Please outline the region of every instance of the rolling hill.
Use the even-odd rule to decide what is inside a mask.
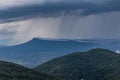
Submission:
[[[59,80],[54,77],[44,74],[37,72],[31,69],[26,68],[20,65],[16,64],[10,62],[0,61],[0,80]]]
[[[93,46],[96,46],[96,44],[87,42],[79,42],[71,40],[53,40],[41,39],[35,38],[23,44],[13,46],[9,46],[0,48],[0,60],[8,61],[16,63],[29,67],[33,67],[38,65],[44,62],[54,58],[57,57],[64,55],[68,53],[70,53],[78,51],[82,51],[93,48]]]
[[[93,49],[86,52],[79,52],[67,55],[62,57],[56,58],[41,65],[35,68],[35,70],[45,73],[55,76],[63,78],[66,80],[120,80],[120,54],[118,54],[109,50],[105,49],[104,49],[96,48],[98,49]]]
[[[109,49],[115,51],[117,50],[117,53],[120,49],[120,40],[108,40],[110,39],[102,40],[90,40],[82,39],[84,40],[77,39],[73,40],[63,39],[49,39],[37,38],[33,38],[33,39],[25,43],[17,45],[11,46],[0,47],[0,60],[13,62],[19,64],[23,65],[27,67],[34,67],[43,63],[52,59],[56,57],[59,57],[70,53],[77,52],[85,51],[93,48],[100,48]]]

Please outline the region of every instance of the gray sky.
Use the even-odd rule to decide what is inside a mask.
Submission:
[[[98,0],[100,1],[92,0],[44,0],[10,0],[6,2],[6,0],[0,0],[0,44],[4,42],[8,45],[9,44],[10,45],[22,43],[27,41],[35,37],[52,38],[58,38],[77,39],[120,39],[120,34],[119,36],[120,28],[120,1],[118,0]]]

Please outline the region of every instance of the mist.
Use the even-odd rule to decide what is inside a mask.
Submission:
[[[105,13],[97,15],[84,16],[70,15],[65,15],[57,17],[41,18],[42,17],[33,18],[25,20],[13,22],[6,23],[0,24],[0,29],[1,35],[0,33],[1,39],[11,39],[11,42],[10,40],[9,45],[13,45],[23,43],[29,40],[30,40],[35,37],[46,38],[53,38],[62,39],[60,38],[69,39],[120,39],[119,33],[120,31],[120,12],[111,12],[109,13]],[[2,31],[4,32],[1,32]]]
[[[68,0],[20,0],[11,0],[7,2],[5,0],[1,0],[0,4],[0,40],[4,42],[5,41],[7,41],[7,44],[10,45],[20,44],[30,40],[35,37],[47,38],[68,39],[120,39],[119,33],[120,31],[120,1],[118,0],[102,0],[98,1],[94,0],[74,0],[76,1]]]
[[[74,39],[74,38],[79,39],[107,39],[111,38],[110,39],[114,38],[117,39],[115,38],[119,39],[120,38],[119,34],[120,28],[120,12],[113,12],[109,13],[105,13],[98,15],[92,15],[84,17],[82,16],[72,16],[70,15],[63,18],[60,29],[59,29],[60,31],[58,32],[62,32],[59,35],[59,37],[63,38],[67,38]]]

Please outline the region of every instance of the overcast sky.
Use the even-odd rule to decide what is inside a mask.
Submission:
[[[25,42],[35,37],[48,38],[57,38],[76,39],[120,39],[120,34],[119,36],[120,28],[120,0],[98,0],[100,1],[94,0],[45,0],[7,0],[9,1],[4,0],[0,0],[0,45],[5,45],[5,44],[9,45],[18,44]]]

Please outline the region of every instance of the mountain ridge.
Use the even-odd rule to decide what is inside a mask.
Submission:
[[[90,49],[96,48],[100,48],[109,49],[115,52],[119,53],[120,45],[120,40],[90,40],[82,39],[84,40],[80,39],[81,40],[77,39],[74,40],[70,39],[72,40],[66,39],[54,39],[38,38],[33,38],[33,39],[25,43],[19,45],[3,47],[0,47],[0,60],[3,60],[12,62],[16,63],[20,64],[19,63],[27,67],[34,67],[45,62],[50,60],[56,57],[59,57],[70,53],[77,52],[86,51]]]
[[[97,49],[92,49],[85,52],[80,52],[74,53],[57,58],[54,59],[42,64],[42,65],[39,66],[34,69],[37,71],[41,71],[41,72],[49,74],[54,76],[58,76],[65,79],[66,80],[82,80],[80,79],[87,80],[119,80],[120,78],[120,73],[119,75],[120,69],[119,70],[120,64],[120,54],[118,54],[110,50],[106,49],[96,48]]]
[[[28,67],[32,67],[42,63],[49,60],[54,58],[57,57],[64,55],[68,53],[75,52],[88,49],[93,48],[94,45],[97,45],[93,43],[78,42],[70,40],[68,41],[60,41],[56,40],[58,41],[52,40],[46,40],[34,38],[34,39],[31,40],[23,44],[18,45],[14,46],[11,46],[0,48],[0,55],[1,53],[0,58],[1,60],[5,60],[17,63],[23,63],[21,64]]]

